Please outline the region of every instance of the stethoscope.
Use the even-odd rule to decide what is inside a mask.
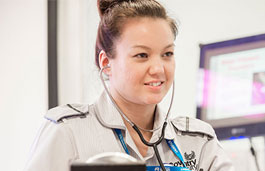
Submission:
[[[157,147],[162,141],[164,138],[165,130],[167,125],[167,121],[169,116],[173,101],[174,97],[174,80],[173,82],[172,93],[170,105],[166,116],[163,124],[157,128],[151,130],[147,130],[143,128],[138,127],[138,126],[128,119],[128,117],[123,113],[114,100],[107,87],[104,80],[103,75],[103,71],[108,68],[110,68],[110,66],[106,66],[100,69],[100,78],[104,87],[105,90],[112,103],[117,110],[120,114],[132,127],[137,133],[139,136],[142,142],[147,146],[153,147],[155,154],[160,166],[163,171],[166,171],[166,169],[162,161],[159,153]],[[140,129],[143,131],[153,132],[161,128],[161,126],[162,126],[162,132],[159,138],[156,142],[150,142],[146,141],[141,132]]]

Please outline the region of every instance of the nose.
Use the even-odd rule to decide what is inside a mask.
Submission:
[[[156,75],[163,74],[164,72],[164,64],[163,60],[159,57],[157,58],[152,60],[152,62],[150,62],[149,73],[151,75]]]

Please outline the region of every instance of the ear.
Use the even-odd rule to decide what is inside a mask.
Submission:
[[[99,54],[99,60],[100,68],[102,68],[108,65],[110,65],[110,62],[108,57],[105,51],[103,50],[101,50]],[[108,75],[112,74],[111,73],[110,71],[112,70],[110,68],[106,68],[103,72]]]

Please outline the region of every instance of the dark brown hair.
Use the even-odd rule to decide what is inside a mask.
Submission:
[[[165,8],[155,0],[97,0],[98,9],[101,20],[99,24],[98,29],[96,44],[95,51],[95,60],[96,64],[100,69],[99,62],[99,54],[101,50],[104,50],[109,58],[114,58],[115,54],[114,47],[115,40],[116,40],[120,37],[122,30],[122,26],[126,21],[126,20],[130,18],[143,17],[158,18],[165,19],[169,24],[175,37],[177,33],[177,26],[175,21],[167,15]]]

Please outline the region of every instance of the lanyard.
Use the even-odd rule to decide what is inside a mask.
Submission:
[[[175,155],[179,158],[182,163],[184,167],[167,166],[165,166],[166,169],[172,171],[190,171],[186,166],[182,156],[178,148],[174,142],[173,140],[166,140],[166,141],[168,145]],[[123,148],[128,155],[130,155],[129,151],[127,147],[122,134],[121,129],[114,129],[114,130],[118,137],[123,147]],[[158,166],[147,166],[147,171],[160,171],[160,167]]]
[[[178,148],[174,142],[173,140],[167,140],[166,138],[166,141],[168,145],[176,156],[179,158],[182,163],[185,168],[186,166],[184,160]]]
[[[128,155],[130,155],[129,151],[124,141],[123,135],[122,134],[121,129],[114,129],[123,147],[125,151]]]

